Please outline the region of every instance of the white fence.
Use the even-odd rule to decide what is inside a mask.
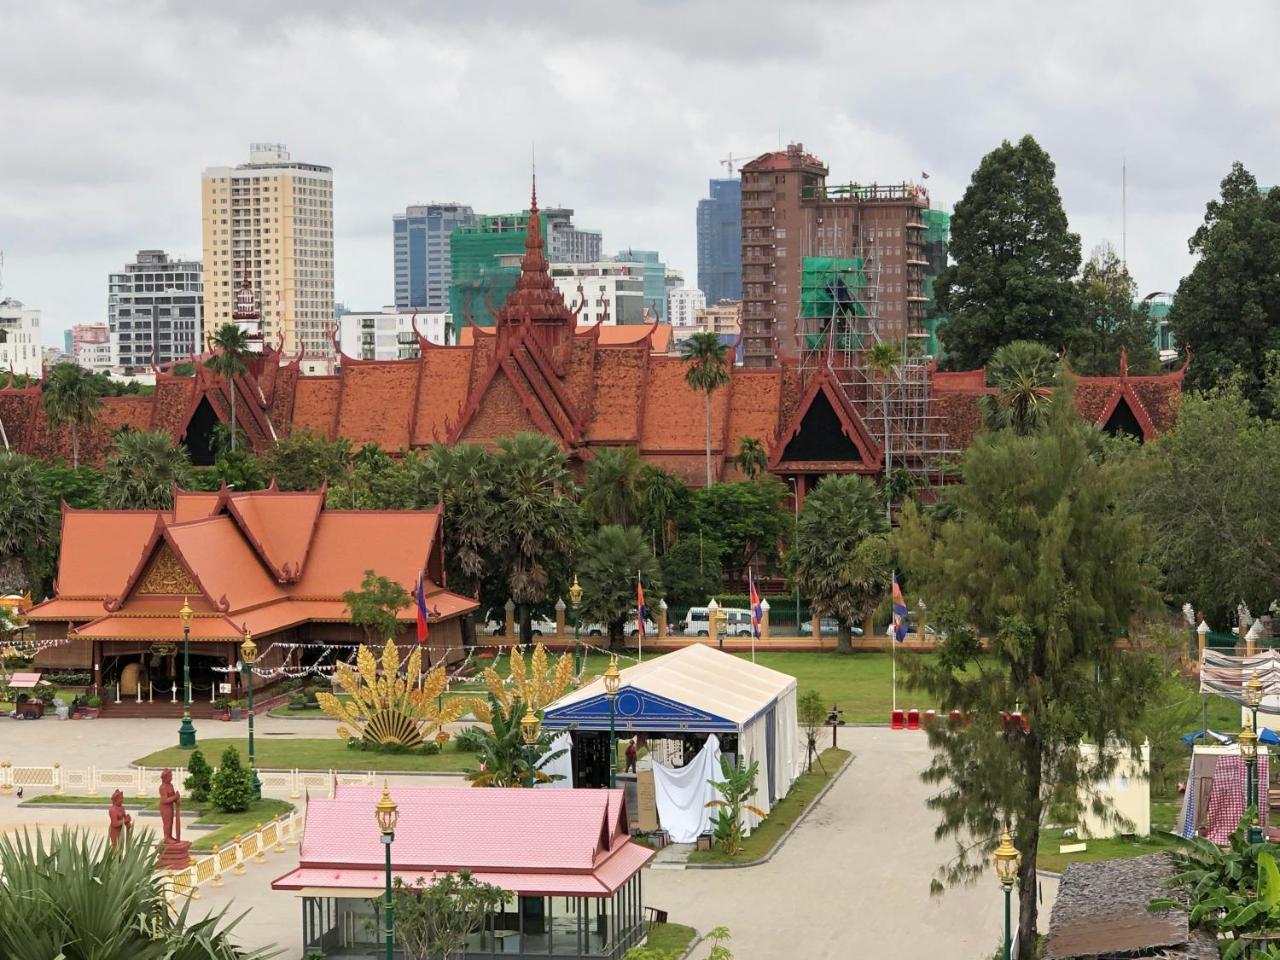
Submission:
[[[194,857],[187,869],[167,871],[167,896],[171,904],[183,896],[196,900],[200,899],[199,887],[207,883],[216,888],[223,886],[225,874],[244,875],[247,863],[265,863],[268,851],[278,854],[286,852],[286,846],[296,846],[303,831],[304,819],[302,814],[295,812],[284,818],[277,817],[246,835],[238,835],[228,844],[214,847],[211,853]]]
[[[0,794],[9,795],[17,788],[22,787],[25,794],[35,790],[56,795],[69,794],[91,796],[109,795],[118,788],[128,797],[143,799],[157,795],[161,779],[162,768],[104,768],[92,766],[81,769],[64,768],[56,762],[48,766],[15,766],[4,760],[0,765]],[[374,785],[378,776],[374,771],[361,772],[257,769],[263,792],[299,799],[308,791],[315,792],[322,790],[331,797],[334,785]],[[187,774],[186,768],[172,768],[174,782],[181,786]]]

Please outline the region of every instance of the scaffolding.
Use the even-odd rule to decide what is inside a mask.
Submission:
[[[828,369],[872,436],[885,452],[886,472],[905,468],[919,487],[941,484],[948,461],[957,453],[933,408],[930,374],[931,356],[926,352],[931,330],[920,310],[900,319],[884,319],[880,307],[880,259],[876,245],[852,230],[853,236],[824,235],[815,255],[803,258],[797,330],[801,371],[806,380]],[[919,290],[909,301],[924,303],[930,278],[923,271],[923,238],[908,230],[908,263],[917,262]],[[890,343],[896,350],[896,362],[886,371],[870,367],[867,353],[879,343]],[[853,256],[834,255],[841,246]]]

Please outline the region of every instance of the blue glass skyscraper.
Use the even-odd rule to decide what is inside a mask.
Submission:
[[[443,312],[449,310],[449,289],[451,277],[450,238],[454,228],[471,225],[477,220],[471,206],[454,203],[407,206],[405,214],[393,216],[396,306],[401,309],[417,308],[426,312]]]
[[[700,200],[697,209],[697,227],[698,287],[705,293],[708,305],[713,305],[723,299],[740,300],[742,295],[741,230],[741,182],[737,179],[711,179],[709,183],[709,198]]]

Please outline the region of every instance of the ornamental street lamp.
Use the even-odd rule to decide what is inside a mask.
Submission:
[[[179,730],[179,749],[193,749],[196,745],[196,731],[192,722],[190,710],[191,700],[189,649],[190,625],[193,612],[189,606],[188,600],[184,596],[184,603],[179,613],[183,634],[183,667],[184,685],[183,716]]]
[[[527,787],[532,788],[535,784],[534,766],[536,759],[534,748],[539,739],[541,731],[541,720],[533,711],[530,705],[526,705],[526,710],[521,720],[520,725],[522,740],[527,748],[526,755],[526,761],[528,770]]]
[[[247,686],[248,732],[249,763],[253,776],[253,789],[254,799],[262,799],[262,785],[256,767],[254,727],[253,680],[253,668],[258,656],[258,649],[250,632],[246,629],[241,647],[241,670]]]
[[[1246,806],[1250,808],[1252,817],[1248,831],[1249,843],[1261,843],[1261,833],[1258,827],[1257,750],[1258,736],[1247,719],[1237,739],[1241,757],[1246,761],[1247,789]]]
[[[1012,842],[1011,837],[1006,827],[1002,834],[1000,842],[994,853],[993,860],[997,876],[1004,893],[1004,960],[1012,960],[1011,920],[1011,892],[1017,880],[1020,862],[1020,854]]]
[[[388,784],[384,780],[384,792],[375,807],[375,817],[386,852],[385,857],[385,898],[384,903],[385,929],[385,960],[394,960],[394,906],[392,896],[392,859],[391,848],[398,819],[398,808],[391,798]]]
[[[603,682],[609,702],[610,729],[609,750],[609,788],[616,789],[616,767],[617,763],[616,746],[616,732],[615,721],[616,699],[621,680],[617,665],[616,654],[611,656],[611,660],[603,676]]]
[[[1252,709],[1252,725],[1255,732],[1259,730],[1258,721],[1258,710],[1263,697],[1263,685],[1255,670],[1251,672],[1250,679],[1245,685],[1245,692],[1244,696],[1246,704]]]
[[[582,670],[582,659],[580,643],[580,633],[581,617],[579,606],[583,597],[583,590],[575,573],[572,585],[569,589],[569,597],[574,616],[574,636],[575,640],[574,655],[574,669],[575,677],[580,677]]]

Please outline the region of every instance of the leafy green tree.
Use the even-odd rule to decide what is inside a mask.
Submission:
[[[682,345],[682,355],[686,364],[685,380],[690,388],[703,393],[705,402],[706,486],[711,487],[713,480],[711,451],[712,441],[712,394],[729,381],[731,373],[729,359],[724,345],[716,334],[708,332],[700,332],[692,335]]]
[[[392,892],[395,914],[395,937],[404,946],[408,960],[447,960],[462,956],[468,937],[483,928],[486,918],[506,903],[507,893],[499,887],[478,881],[467,870],[435,876],[429,881],[421,877],[409,885],[397,876]]]
[[[156,431],[126,431],[120,434],[101,474],[100,502],[106,509],[171,509],[173,505],[173,487],[192,488],[195,476],[185,447],[175,446],[167,433]]]
[[[349,441],[342,439],[332,441],[310,432],[295,430],[272,445],[261,461],[267,475],[275,480],[279,488],[286,491],[318,490],[322,485],[337,485],[347,478],[350,467],[351,452]]]
[[[665,598],[670,606],[685,607],[705,604],[709,598],[720,592],[722,581],[721,557],[724,552],[723,545],[715,538],[699,537],[698,531],[684,533],[662,556],[660,562],[663,582],[666,586]]]
[[[242,763],[239,751],[235,746],[228,746],[223,753],[218,769],[213,775],[209,798],[220,811],[228,813],[243,812],[247,810],[254,799],[253,772]]]
[[[1059,360],[1052,350],[1039,342],[1020,340],[1003,345],[994,352],[987,367],[987,381],[998,392],[980,397],[980,407],[985,425],[989,430],[1010,429],[1020,435],[1026,435],[1038,428],[1055,386],[1060,382]]]
[[[606,624],[611,646],[622,645],[630,612],[635,608],[637,574],[642,579],[647,596],[659,597],[664,593],[660,567],[640,529],[610,525],[598,528],[583,546],[578,566],[583,592],[581,614],[585,622],[597,622]]]
[[[593,523],[599,525],[612,524],[627,526],[635,522],[640,513],[640,489],[644,466],[636,447],[605,448],[597,451],[586,467],[586,476],[580,499],[580,505],[585,516]]]
[[[171,911],[165,895],[165,877],[154,869],[156,849],[151,833],[139,834],[115,848],[89,833],[65,828],[49,835],[25,832],[0,836],[0,941],[0,958],[62,958],[66,960],[263,960],[276,955],[273,950],[243,951],[230,939],[237,920],[228,921],[225,910],[198,920],[190,919],[191,900],[179,898],[180,905]]]
[[[1070,362],[1074,371],[1087,376],[1118,375],[1120,352],[1126,351],[1129,373],[1146,376],[1160,371],[1159,357],[1154,345],[1155,328],[1146,303],[1137,302],[1137,286],[1113,247],[1106,242],[1094,249],[1077,282],[1082,326],[1071,347]]]
[[[1057,392],[1043,428],[1025,437],[1009,431],[980,435],[962,459],[962,481],[944,493],[959,507],[953,519],[939,522],[909,504],[904,507],[896,542],[912,585],[929,599],[936,622],[947,631],[937,656],[914,666],[910,683],[936,701],[974,717],[968,726],[932,725],[927,734],[934,755],[923,779],[939,788],[927,804],[941,816],[936,835],[955,838],[957,856],[941,868],[934,887],[977,879],[990,870],[988,855],[1006,823],[1021,853],[1019,929],[1037,929],[1036,851],[1047,815],[1069,822],[1082,808],[1081,793],[1098,815],[1109,813],[1092,786],[1113,772],[1126,747],[1096,751],[1092,758],[1078,750],[1082,741],[1138,747],[1140,719],[1159,676],[1154,659],[1115,645],[1142,607],[1153,599],[1141,518],[1122,508],[1124,482],[1116,467],[1093,456],[1068,387]],[[1005,729],[996,719],[1020,702],[1027,731]],[[1034,937],[1021,940],[1018,960],[1032,960],[1037,949]],[[970,624],[991,638],[980,645]]]
[[[246,333],[235,323],[224,323],[208,339],[208,346],[213,353],[205,363],[208,368],[225,379],[230,400],[231,423],[231,450],[236,450],[237,442],[236,386],[234,378],[247,372],[247,361],[250,355]]]
[[[762,819],[767,816],[766,812],[748,802],[755,793],[759,766],[758,760],[745,765],[739,756],[735,765],[725,756],[720,757],[722,781],[708,781],[720,796],[706,804],[717,811],[713,819],[713,840],[727,856],[733,856],[741,851],[746,832],[742,820],[743,812],[749,812]]]
[[[552,750],[553,733],[544,729],[535,743],[530,745],[524,743],[520,723],[525,711],[525,704],[519,700],[512,701],[509,711],[490,693],[490,731],[476,726],[478,769],[466,771],[465,778],[475,787],[528,787],[538,783],[552,782],[563,778],[559,775],[548,774],[543,768],[549,763],[565,755],[565,750]]]
[[[101,480],[99,471],[88,465],[73,469],[66,466],[60,461],[42,464],[43,483],[55,501],[65,500],[70,507],[77,509],[91,509],[100,507]]]
[[[365,571],[360,590],[349,590],[342,593],[343,600],[351,614],[351,622],[363,629],[369,642],[383,644],[398,638],[402,628],[396,614],[410,605],[412,599],[408,591],[399,583],[370,569]]]
[[[797,699],[797,716],[799,724],[805,732],[807,751],[807,768],[811,771],[813,758],[818,754],[817,743],[819,732],[825,724],[828,715],[825,703],[817,690],[808,689]]]
[[[566,454],[545,435],[528,433],[498,440],[496,457],[497,523],[504,533],[508,546],[504,553],[504,576],[511,592],[511,599],[521,606],[520,626],[521,642],[530,643],[532,605],[547,601],[554,571],[564,572],[576,548],[578,511],[575,485],[568,471]]]
[[[646,464],[641,469],[638,493],[641,524],[648,533],[657,553],[664,553],[676,534],[680,521],[686,518],[689,512],[691,499],[689,488],[679,477],[659,467]]]
[[[717,544],[722,548],[718,560],[726,575],[745,581],[747,566],[771,567],[778,559],[781,545],[789,542],[793,529],[793,513],[783,506],[789,489],[770,475],[754,481],[716,483],[711,487],[692,491],[692,514],[680,534],[697,537],[702,530],[704,546]]]
[[[207,801],[212,790],[213,770],[200,750],[196,749],[192,754],[187,767],[188,774],[184,780],[184,788],[194,801],[202,803]]]
[[[1194,358],[1186,373],[1185,387],[1204,390],[1238,376],[1242,392],[1257,412],[1273,416],[1280,411],[1263,383],[1269,355],[1280,349],[1280,247],[1274,240],[1280,225],[1280,191],[1260,192],[1255,178],[1237,161],[1221,183],[1220,197],[1207,203],[1204,221],[1187,243],[1190,253],[1198,258],[1191,272],[1181,282],[1169,314],[1169,324],[1177,343],[1190,349]]]
[[[751,480],[768,470],[768,458],[764,445],[760,439],[753,437],[742,437],[739,443],[739,449],[734,461],[739,469]]]
[[[326,500],[330,506],[351,509],[388,510],[408,508],[413,505],[413,482],[410,470],[396,461],[376,443],[367,443],[350,458],[348,476],[329,489]]]
[[[860,621],[870,633],[874,612],[890,589],[892,566],[887,537],[888,523],[872,483],[857,474],[827,477],[804,501],[797,526],[796,541],[787,557],[790,576],[799,585],[801,592],[810,597],[815,619],[820,615],[836,618],[838,626],[837,651],[852,654],[851,626]]]
[[[1015,144],[1006,141],[982,159],[952,217],[949,253],[954,263],[943,271],[933,285],[939,309],[949,320],[940,332],[950,366],[964,370],[983,366],[999,346],[1017,340],[1034,340],[1058,349],[1074,340],[1079,323],[1076,290],[1072,281],[1081,264],[1080,235],[1071,232],[1055,181],[1055,163],[1029,134]]]
[[[12,452],[0,452],[0,593],[25,593],[40,579],[43,569],[55,547],[58,535],[58,505],[43,480],[41,464],[32,458]]]
[[[93,425],[97,418],[103,393],[102,379],[94,376],[74,363],[65,362],[54,365],[48,372],[41,391],[41,399],[45,414],[50,426],[56,428],[65,424],[70,427],[72,439],[72,468],[79,468],[79,430]]]

